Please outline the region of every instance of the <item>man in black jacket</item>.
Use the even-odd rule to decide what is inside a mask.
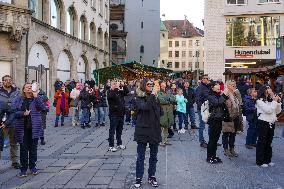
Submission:
[[[110,128],[109,131],[109,149],[112,153],[113,152],[117,151],[117,149],[118,148],[123,149],[125,149],[125,147],[122,143],[121,137],[123,128],[125,111],[125,104],[124,97],[128,94],[128,90],[127,85],[126,87],[123,81],[112,80],[111,84],[111,88],[108,92],[107,96],[109,107]],[[116,133],[117,145],[116,149],[114,146],[114,134]]]
[[[210,83],[208,75],[203,75],[202,77],[201,84],[197,87],[196,92],[196,99],[198,114],[200,124],[199,125],[199,138],[200,146],[204,148],[207,148],[207,144],[204,138],[203,132],[205,128],[205,124],[203,120],[202,121],[201,111],[201,107],[203,103],[207,100],[208,100],[209,90],[209,83]]]
[[[190,87],[190,85],[188,81],[184,83],[183,94],[186,99],[187,99],[186,108],[186,113],[185,126],[185,130],[188,130],[189,120],[188,122],[188,117],[190,117],[191,127],[191,129],[198,129],[197,125],[196,127],[195,117],[195,113],[194,106],[196,98],[196,95],[194,89]]]

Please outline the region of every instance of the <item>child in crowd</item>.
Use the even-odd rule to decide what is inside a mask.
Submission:
[[[187,99],[183,96],[183,90],[181,89],[179,89],[177,90],[178,94],[176,96],[176,104],[177,102],[176,111],[178,116],[179,122],[179,128],[178,133],[185,133],[186,130],[182,127],[182,123],[183,124],[185,120],[186,108]]]

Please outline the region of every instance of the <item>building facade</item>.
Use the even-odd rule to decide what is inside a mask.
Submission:
[[[125,5],[125,29],[127,33],[127,50],[126,61],[133,61],[140,62],[143,64],[157,67],[159,58],[160,50],[160,0],[126,0]]]
[[[109,65],[109,2],[106,0],[80,0],[76,1],[68,0],[23,0],[19,1],[13,0],[0,0],[0,38],[1,42],[0,53],[0,66],[6,68],[0,71],[1,76],[8,74],[12,75],[17,85],[22,86],[25,81],[37,80],[40,84],[42,89],[50,95],[54,92],[53,85],[57,77],[63,81],[70,79],[74,79],[83,82],[87,79],[93,77],[92,72],[94,69],[104,67]]]
[[[183,20],[171,20],[161,21],[160,46],[161,47],[160,52],[161,50],[160,56],[159,67],[170,69],[174,71],[196,71],[202,74],[204,67],[204,42],[203,35],[204,35],[203,31],[199,29],[194,27],[187,19]]]
[[[284,2],[280,0],[210,0],[206,0],[205,5],[205,72],[215,79],[222,77],[226,68],[236,67],[243,68],[254,68],[274,65],[281,63],[282,56],[281,43],[280,37],[284,35]]]
[[[116,64],[120,64],[126,62],[127,33],[125,30],[125,4],[125,0],[111,0],[110,3],[110,27],[111,47],[112,63]]]

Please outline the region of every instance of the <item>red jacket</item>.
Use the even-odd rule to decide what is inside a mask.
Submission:
[[[61,94],[62,92],[63,91],[59,90],[55,93],[54,98],[57,99],[56,110],[56,115],[61,115],[61,107],[60,109],[61,105],[62,98]],[[68,115],[69,113],[69,105],[68,101],[69,97],[69,93],[67,92],[64,93],[65,105],[65,115]]]

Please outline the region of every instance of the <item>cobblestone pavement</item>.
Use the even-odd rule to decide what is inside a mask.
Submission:
[[[17,177],[18,170],[15,170],[10,167],[8,148],[4,149],[4,155],[3,160],[0,160],[0,189],[25,188],[29,189],[50,188],[122,188],[128,189],[132,188],[135,177],[135,162],[136,144],[133,140],[133,135],[134,129],[129,126],[125,125],[123,133],[123,140],[128,149],[112,153],[107,151],[108,147],[108,126],[97,128],[92,127],[84,130],[79,127],[72,127],[69,117],[64,127],[53,128],[53,121],[54,115],[49,115],[48,122],[48,127],[46,131],[46,138],[47,144],[44,146],[39,145],[38,150],[38,167],[41,173],[37,176],[29,176],[22,179]],[[240,189],[244,188],[259,189],[277,189],[284,188],[284,152],[283,147],[284,139],[279,136],[283,127],[277,127],[274,142],[274,155],[273,159],[277,166],[264,169],[255,165],[255,150],[249,150],[244,147],[245,134],[237,135],[236,148],[240,154],[239,158],[229,159],[224,157],[221,147],[217,151],[224,163],[219,165],[210,165],[205,162],[206,150],[199,147],[198,140],[198,131],[191,131],[184,134],[176,134],[171,141],[173,145],[168,147],[159,149],[157,172],[157,178],[160,183],[160,189],[208,189],[213,188],[220,189],[225,188]],[[148,162],[145,162],[145,177],[143,181],[143,189],[152,188],[146,183]],[[149,150],[146,156],[149,157]]]

